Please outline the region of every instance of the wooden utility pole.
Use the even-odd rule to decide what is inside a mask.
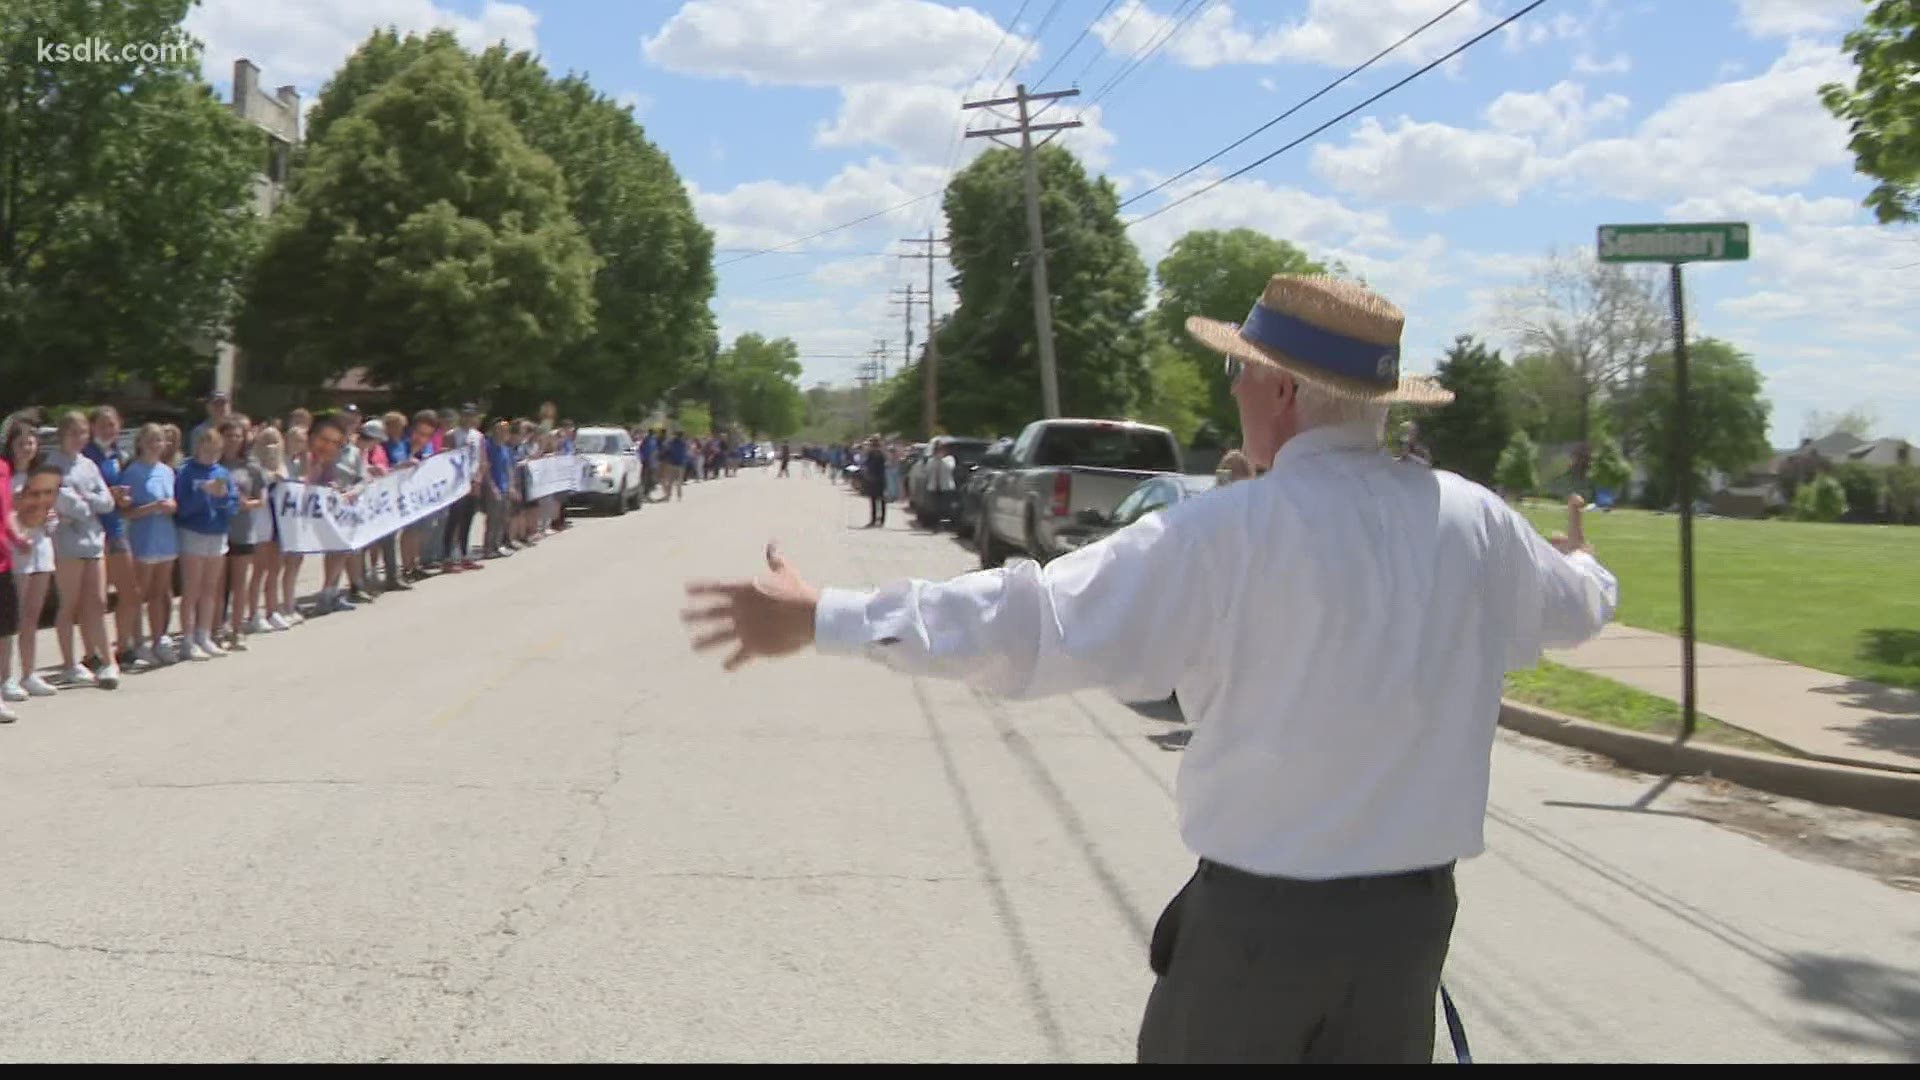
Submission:
[[[935,246],[946,241],[935,237],[934,230],[930,227],[926,238],[905,238],[902,243],[927,245],[925,251],[906,254],[901,258],[925,260],[927,275],[926,297],[927,315],[927,334],[922,374],[923,388],[923,428],[928,439],[935,437],[938,420],[938,371],[939,359],[936,335],[936,318],[933,300],[935,285],[935,261],[941,257]]]
[[[1024,84],[1018,84],[1015,97],[964,103],[963,110],[1011,104],[1018,105],[1017,126],[966,132],[966,138],[992,138],[1001,145],[1013,148],[1012,144],[1000,143],[999,135],[1019,134],[1024,167],[1024,189],[1030,248],[1038,353],[1041,371],[1043,407],[1046,419],[1061,416],[1055,357],[1043,222],[1039,202],[1039,189],[1035,151],[1061,131],[1082,126],[1079,120],[1036,125],[1033,121],[1040,114],[1029,111],[1029,102],[1046,101],[1078,96],[1078,89],[1032,94],[1028,93]],[[1036,145],[1032,137],[1035,132],[1051,132],[1046,138]]]
[[[910,284],[907,287],[894,289],[891,294],[890,304],[904,308],[904,320],[905,339],[903,347],[903,369],[912,363],[911,351],[914,340],[913,310],[917,303],[930,303],[930,299],[921,297],[914,286]]]

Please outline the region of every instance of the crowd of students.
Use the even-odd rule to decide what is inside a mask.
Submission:
[[[482,570],[471,540],[477,515],[486,515],[478,558],[502,559],[567,527],[564,494],[528,499],[528,461],[545,455],[574,453],[574,428],[549,402],[536,420],[497,417],[483,430],[476,406],[364,418],[351,408],[317,416],[305,409],[260,422],[234,412],[225,394],[209,398],[207,419],[184,435],[176,425],[144,423],[123,452],[121,417],[111,405],[58,416],[46,444],[36,414],[17,414],[5,420],[0,448],[0,724],[18,719],[10,705],[80,687],[118,688],[124,672],[246,652],[248,636],[286,631],[313,616],[345,611],[434,575]],[[350,500],[371,481],[457,450],[476,457],[471,487],[449,506],[359,550],[320,554],[322,587],[303,611],[296,603],[296,580],[308,556],[282,550],[270,499],[275,485],[289,480],[332,488]],[[38,667],[37,633],[51,595],[58,594],[52,623],[61,661],[49,679]]]

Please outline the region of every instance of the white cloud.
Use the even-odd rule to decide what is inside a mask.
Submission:
[[[1309,0],[1301,18],[1254,28],[1242,23],[1231,4],[1221,3],[1207,8],[1161,48],[1160,54],[1188,67],[1207,68],[1230,64],[1271,64],[1283,61],[1304,61],[1330,66],[1350,66],[1378,53],[1449,6],[1451,0],[1369,0],[1364,4],[1347,0]],[[1110,11],[1092,30],[1111,53],[1133,56],[1167,35],[1178,20],[1133,0]],[[1391,55],[1394,62],[1414,64],[1427,62],[1493,21],[1476,0]]]
[[[1003,28],[991,17],[971,8],[954,8],[921,0],[689,0],[642,44],[647,61],[680,74],[741,78],[757,84],[831,86],[853,83],[963,83],[1002,42]],[[1002,55],[1016,56],[1028,43],[1018,36],[1008,36]]]
[[[1579,83],[1563,81],[1542,92],[1507,92],[1486,108],[1486,117],[1493,128],[1506,134],[1536,137],[1547,149],[1565,148],[1583,139],[1593,127],[1624,116],[1629,108],[1629,99],[1617,94],[1609,94],[1590,104],[1586,101],[1585,88]]]
[[[913,165],[871,160],[848,165],[819,188],[770,180],[748,182],[722,192],[706,191],[689,184],[697,215],[716,233],[716,247],[761,249],[886,209],[939,188],[944,172],[939,165]],[[920,203],[896,215],[888,215],[807,243],[807,248],[843,249],[865,243],[886,242],[893,237],[902,217],[917,224],[925,220],[927,202]]]
[[[1865,10],[1864,0],[1738,0],[1738,16],[1740,25],[1750,34],[1757,37],[1782,37],[1835,31],[1849,28],[1857,23]]]
[[[1503,42],[1508,51],[1515,52],[1557,41],[1581,39],[1589,33],[1590,27],[1587,22],[1567,12],[1560,12],[1549,18],[1534,17],[1509,24],[1502,32]]]
[[[1848,76],[1850,65],[1834,48],[1797,40],[1766,72],[1751,78],[1720,83],[1703,90],[1678,95],[1641,123],[1631,137],[1598,140],[1575,149],[1567,159],[1568,172],[1589,187],[1627,198],[1656,198],[1744,186],[1755,188],[1804,183],[1823,167],[1851,164],[1845,127],[1825,110],[1816,94],[1821,84]]]
[[[1203,198],[1195,199],[1128,231],[1151,269],[1179,237],[1192,230],[1250,228],[1288,240],[1315,254],[1333,248],[1387,252],[1402,244],[1385,213],[1354,210],[1335,199],[1290,187],[1276,187],[1263,181],[1240,179],[1226,182]],[[1167,189],[1160,196],[1171,202],[1217,179],[1219,172],[1210,168],[1199,171]]]
[[[842,88],[840,109],[834,118],[817,126],[814,144],[830,148],[881,146],[897,151],[905,161],[944,165],[952,159],[957,167],[991,146],[985,139],[967,139],[957,148],[954,142],[960,135],[962,93],[946,86],[926,84],[855,84]],[[1064,131],[1058,140],[1095,171],[1111,163],[1108,150],[1117,139],[1102,123],[1104,107],[1096,105],[1072,114],[1084,127]],[[999,120],[975,112],[973,128],[1001,127]]]
[[[1391,130],[1369,116],[1345,144],[1318,146],[1311,161],[1314,173],[1341,191],[1383,201],[1405,203],[1436,210],[1458,207],[1489,199],[1510,205],[1545,176],[1549,164],[1532,138],[1494,130],[1466,129],[1401,117]]]
[[[1575,74],[1592,75],[1623,74],[1630,72],[1632,68],[1631,57],[1622,50],[1609,59],[1601,61],[1586,53],[1582,53],[1576,56],[1573,67]]]
[[[1817,86],[1844,75],[1848,62],[1830,46],[1795,40],[1764,74],[1675,95],[1628,134],[1577,143],[1594,126],[1623,117],[1629,104],[1616,94],[1588,103],[1579,84],[1565,81],[1542,93],[1509,93],[1489,105],[1487,128],[1466,128],[1401,118],[1391,130],[1370,117],[1343,143],[1318,146],[1312,161],[1317,174],[1343,191],[1437,209],[1488,201],[1510,204],[1538,184],[1558,180],[1576,189],[1620,198],[1667,199],[1746,188],[1761,189],[1805,183],[1824,168],[1851,164],[1844,127],[1818,101]]]
[[[312,90],[322,84],[375,29],[392,26],[404,33],[442,27],[453,30],[465,46],[481,48],[503,40],[514,49],[536,50],[537,13],[521,4],[488,1],[477,18],[463,15],[425,0],[205,0],[185,17],[184,28],[204,43],[203,72],[210,81],[229,78],[234,60],[245,56],[260,67],[266,86],[291,84]]]
[[[1859,203],[1842,197],[1810,197],[1798,192],[1779,195],[1761,193],[1743,187],[1684,199],[1670,208],[1666,214],[1670,220],[1691,221],[1725,220],[1771,222],[1792,225],[1836,225],[1854,222],[1861,217]]]

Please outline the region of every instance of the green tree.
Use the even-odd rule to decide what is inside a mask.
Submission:
[[[692,436],[705,436],[715,430],[714,418],[707,403],[690,399],[679,401],[677,406],[670,411],[670,430],[677,430]]]
[[[544,386],[556,360],[592,330],[595,257],[567,209],[564,184],[553,162],[527,145],[503,111],[484,100],[469,64],[453,51],[434,50],[418,59],[327,129],[325,141],[313,146],[294,201],[277,218],[239,326],[243,346],[285,382],[315,382],[360,365],[407,400],[440,400],[485,396],[512,409],[530,405],[529,394],[501,394],[501,389]]]
[[[1880,0],[1867,13],[1863,24],[1843,39],[1857,69],[1852,87],[1831,83],[1820,88],[1821,99],[1830,112],[1849,125],[1856,170],[1879,181],[1863,201],[1881,223],[1920,221],[1920,0]]]
[[[1208,393],[1206,416],[1222,432],[1238,432],[1240,418],[1229,387],[1221,377],[1222,357],[1206,351],[1185,332],[1185,322],[1191,315],[1230,321],[1243,320],[1274,274],[1325,274],[1331,269],[1291,243],[1244,227],[1231,230],[1197,230],[1180,237],[1154,270],[1160,297],[1150,319],[1156,328],[1193,365]]]
[[[1590,478],[1595,488],[1612,491],[1617,499],[1624,497],[1632,481],[1632,469],[1615,440],[1608,438],[1599,442],[1593,451],[1590,468]]]
[[[1149,360],[1151,390],[1136,414],[1138,420],[1167,427],[1184,446],[1189,446],[1206,416],[1208,407],[1208,382],[1195,367],[1187,355],[1157,332],[1152,332]]]
[[[211,381],[214,342],[231,316],[239,280],[258,242],[251,181],[267,155],[262,136],[213,97],[190,54],[153,60],[42,61],[38,43],[76,43],[97,37],[116,42],[184,46],[193,40],[180,28],[190,0],[122,0],[109,4],[67,0],[10,0],[0,6],[0,404],[98,397],[137,375],[165,394],[179,394]]]
[[[1831,475],[1822,475],[1810,483],[1803,484],[1796,494],[1793,505],[1794,515],[1799,520],[1817,522],[1833,522],[1839,520],[1846,511],[1846,499],[1843,486]]]
[[[1886,479],[1890,520],[1899,524],[1911,524],[1920,523],[1920,468],[1910,465],[1894,465],[1886,470]]]
[[[1763,394],[1763,380],[1749,356],[1723,341],[1709,338],[1696,341],[1689,348],[1689,427],[1694,467],[1693,491],[1698,498],[1708,494],[1705,478],[1709,468],[1736,475],[1766,459],[1772,453],[1767,438],[1770,405]],[[1674,387],[1672,354],[1660,352],[1651,358],[1641,392],[1622,404],[1622,417],[1642,448],[1648,475],[1647,496],[1655,506],[1671,505],[1677,494],[1673,455]]]
[[[1434,464],[1485,485],[1494,484],[1495,469],[1516,428],[1509,404],[1509,370],[1497,351],[1491,351],[1468,334],[1457,336],[1437,369],[1438,382],[1456,394],[1453,402],[1416,419],[1420,439],[1432,454]]]
[[[1516,431],[1498,459],[1495,469],[1496,484],[1502,493],[1512,498],[1520,498],[1531,494],[1539,488],[1539,465],[1537,451],[1532,441],[1524,431]]]
[[[991,149],[951,179],[944,198],[959,307],[939,328],[941,421],[950,431],[983,433],[1016,430],[1041,415],[1042,407],[1019,153]],[[1124,416],[1149,393],[1151,378],[1141,311],[1147,294],[1147,273],[1118,216],[1118,195],[1109,180],[1090,178],[1081,163],[1063,148],[1048,147],[1036,152],[1046,236],[1061,407],[1068,416]],[[899,401],[918,377],[914,364],[882,400]],[[889,414],[893,430],[918,431],[918,404],[908,418]]]
[[[1831,474],[1840,484],[1844,493],[1848,516],[1859,521],[1878,521],[1882,519],[1887,492],[1887,484],[1884,470],[1856,461],[1847,461],[1835,465]]]
[[[1519,356],[1512,362],[1508,381],[1510,408],[1515,425],[1526,432],[1538,443],[1559,443],[1579,441],[1581,409],[1579,380],[1568,366],[1548,355],[1535,353]]]
[[[595,315],[593,331],[555,357],[546,386],[504,385],[503,395],[515,400],[554,396],[570,409],[591,408],[612,416],[641,412],[670,390],[699,380],[713,326],[709,305],[714,292],[711,233],[696,219],[689,195],[668,158],[651,143],[629,110],[600,94],[577,74],[556,79],[532,55],[496,45],[475,58],[446,30],[402,37],[388,29],[373,34],[329,81],[308,120],[309,141],[323,142],[335,122],[421,57],[435,52],[458,56],[472,66],[486,99],[504,109],[524,139],[558,166],[566,182],[568,208],[601,262],[594,279]]]
[[[806,417],[806,403],[796,383],[802,372],[797,345],[789,338],[766,339],[757,334],[742,334],[718,357],[716,376],[729,407],[729,416],[753,434],[760,434],[783,439],[799,429]]]

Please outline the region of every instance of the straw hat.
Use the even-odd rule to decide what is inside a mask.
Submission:
[[[1185,321],[1188,333],[1209,349],[1237,360],[1278,369],[1337,396],[1390,403],[1442,405],[1452,402],[1454,394],[1429,378],[1400,375],[1400,340],[1405,317],[1397,307],[1356,282],[1325,275],[1274,275],[1243,325],[1194,316]]]

